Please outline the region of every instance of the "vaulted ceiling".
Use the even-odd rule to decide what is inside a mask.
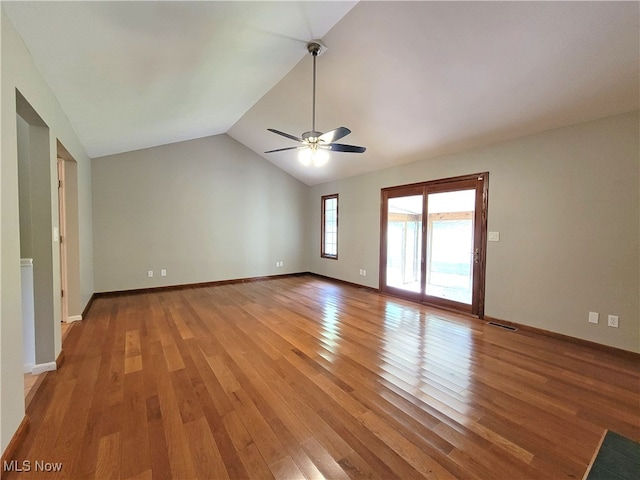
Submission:
[[[640,2],[304,2],[183,2],[2,2],[2,6],[26,44],[91,158],[224,132],[309,185],[488,144],[639,108],[640,72]],[[311,58],[304,47],[310,39],[322,39],[329,49],[318,58],[317,126],[322,132],[344,125],[354,132],[342,141],[368,147],[365,154],[332,153],[330,163],[320,169],[301,166],[294,151],[264,155],[266,150],[295,145],[289,140],[266,131],[272,127],[298,136],[311,128]]]

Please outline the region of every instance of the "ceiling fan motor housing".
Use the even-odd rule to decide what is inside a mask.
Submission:
[[[314,130],[310,131],[309,131],[302,134],[302,139],[306,141],[315,142],[324,133],[317,131],[312,131]]]

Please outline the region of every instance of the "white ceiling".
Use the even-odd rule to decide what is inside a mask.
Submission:
[[[640,2],[371,2],[324,2],[2,2],[91,157],[225,132],[306,184],[314,184],[479,146],[639,108],[640,72]],[[263,155],[264,150],[292,146],[294,142],[266,131],[272,127],[298,136],[311,128],[311,57],[306,53],[305,42],[320,37],[329,48],[318,60],[317,126],[322,132],[344,125],[354,132],[341,142],[367,146],[366,154],[333,153],[329,165],[319,168],[301,167],[294,151]]]

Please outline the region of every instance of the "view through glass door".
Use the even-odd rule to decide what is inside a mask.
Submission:
[[[427,231],[429,236],[427,240],[427,259],[425,295],[459,302],[470,305],[472,301],[473,285],[474,253],[474,228],[475,190],[458,190],[456,191],[428,194],[428,200]]]
[[[389,198],[388,202],[387,239],[387,285],[399,289],[409,292],[419,293],[421,289],[422,269],[422,228],[423,206],[423,195],[408,195]]]
[[[432,304],[482,316],[484,301],[484,276],[486,236],[487,173],[391,188],[382,190],[381,235],[381,290],[389,293],[425,303]]]

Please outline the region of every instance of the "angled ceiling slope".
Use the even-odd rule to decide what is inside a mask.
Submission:
[[[2,2],[2,7],[25,42],[44,77],[58,99],[90,157],[95,157],[226,132],[257,101],[292,69],[306,53],[304,48],[309,38],[323,37],[357,2],[224,2],[220,1],[90,2]]]
[[[94,157],[225,132],[271,162],[310,185],[489,144],[639,108],[640,2],[358,2],[186,2],[2,2],[2,6],[31,52],[90,156]],[[329,164],[319,170],[301,166],[294,153],[262,154],[267,150],[288,146],[266,128],[298,133],[308,130],[311,116],[311,70],[305,46],[309,39],[322,39],[328,48],[318,64],[317,127],[321,132],[346,124],[352,131],[349,142],[368,147],[363,155],[333,154]]]

